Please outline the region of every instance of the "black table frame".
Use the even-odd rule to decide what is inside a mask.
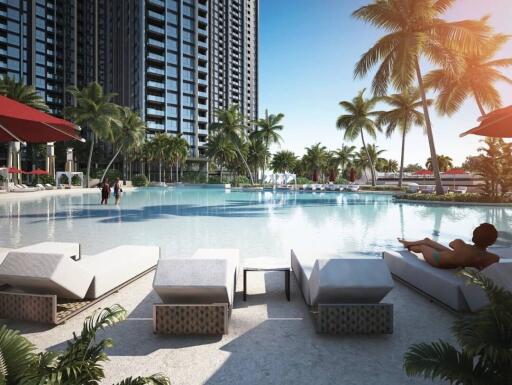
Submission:
[[[281,268],[258,268],[244,267],[243,272],[243,301],[247,301],[247,272],[252,271],[263,271],[263,272],[267,271],[271,272],[273,271],[277,272],[277,271],[285,273],[285,291],[287,300],[290,301],[290,277],[291,269],[289,268],[285,269]]]

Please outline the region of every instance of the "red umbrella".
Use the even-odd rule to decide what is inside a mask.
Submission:
[[[13,174],[20,174],[24,173],[23,171],[17,168],[13,167],[9,167],[8,169],[8,173]]]
[[[67,141],[73,139],[83,141],[85,140],[79,136],[80,127],[68,121],[50,115],[8,98],[4,96],[0,96],[0,142],[7,142],[14,141],[36,143],[42,143],[58,141]]]
[[[27,174],[38,175],[46,175],[49,173],[45,170],[40,169],[37,169],[33,170],[29,172],[27,172]]]
[[[461,168],[453,168],[443,173],[445,175],[452,175],[453,177],[453,187],[455,190],[455,175],[462,175],[467,173],[467,171]]]
[[[414,175],[419,175],[424,176],[429,175],[433,175],[433,171],[429,170],[419,170],[414,172]]]
[[[484,116],[479,119],[481,122],[479,126],[471,129],[461,134],[460,137],[470,134],[492,137],[507,138],[512,138],[512,105],[510,106],[496,110]]]

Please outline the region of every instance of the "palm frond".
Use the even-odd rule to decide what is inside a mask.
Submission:
[[[171,385],[170,379],[162,374],[155,374],[148,377],[136,377],[134,378],[130,377],[114,385]]]

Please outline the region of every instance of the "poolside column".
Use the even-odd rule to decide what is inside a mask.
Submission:
[[[8,153],[8,167],[21,168],[20,150],[21,146],[20,142],[9,142]],[[11,176],[10,182],[11,181],[15,183],[19,183],[19,178],[17,174],[10,174]]]
[[[46,166],[46,170],[50,176],[52,176],[55,180],[55,171],[56,173],[55,166],[55,149],[54,142],[48,142],[47,145],[47,151]]]

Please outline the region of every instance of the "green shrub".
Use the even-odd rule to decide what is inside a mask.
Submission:
[[[82,182],[79,176],[77,175],[73,175],[71,180],[71,184],[74,186],[81,186]]]
[[[107,171],[106,176],[104,177],[109,179],[109,181],[113,181],[117,178],[123,179],[122,178],[122,173],[120,170],[116,170],[111,168]],[[102,176],[105,170],[106,169],[98,169],[93,173],[91,173],[95,179],[96,178],[101,179]]]
[[[442,195],[430,194],[414,193],[416,194],[405,194],[397,196],[397,198],[402,199],[422,201],[441,202],[483,203],[512,203],[512,199],[508,197],[491,197],[481,194],[470,193],[462,194],[446,194]]]
[[[338,175],[338,177],[336,179],[335,183],[338,184],[348,184],[350,183],[348,179],[344,178],[342,175]]]
[[[298,177],[297,180],[297,184],[311,184],[312,182],[311,180],[305,177]]]
[[[184,172],[182,177],[180,182],[197,184],[206,183],[206,175],[204,172],[196,171],[187,171],[189,172]]]
[[[61,175],[59,179],[59,183],[63,185],[67,185],[69,184],[69,180],[67,176],[67,175],[62,174],[64,175]]]
[[[367,185],[363,186],[359,186],[361,190],[370,191],[406,191],[406,187],[399,188],[398,186],[390,185],[365,186]]]
[[[208,181],[209,184],[227,184],[231,183],[228,177],[223,176],[222,181],[220,177],[221,176],[215,175],[211,176],[209,176]]]
[[[132,177],[132,185],[135,187],[143,187],[147,186],[149,182],[146,176],[142,174],[139,174]]]
[[[248,184],[250,184],[250,180],[248,177],[241,175],[240,175],[235,178],[234,179],[233,183],[237,186]]]
[[[126,319],[128,313],[119,304],[96,312],[85,319],[81,333],[74,334],[63,351],[36,352],[37,348],[17,331],[9,329],[4,325],[0,326],[0,384],[65,384],[69,385],[98,384],[105,378],[103,363],[109,359],[104,349],[113,346],[113,341],[109,339],[102,339],[97,333]],[[170,385],[170,380],[162,374],[155,374],[148,377],[129,378],[120,383],[126,384]]]
[[[4,182],[4,176],[2,175],[0,175],[0,183],[3,182]]]
[[[55,180],[53,176],[47,174],[45,175],[41,175],[36,178],[40,182],[38,183],[47,184],[55,185]]]

